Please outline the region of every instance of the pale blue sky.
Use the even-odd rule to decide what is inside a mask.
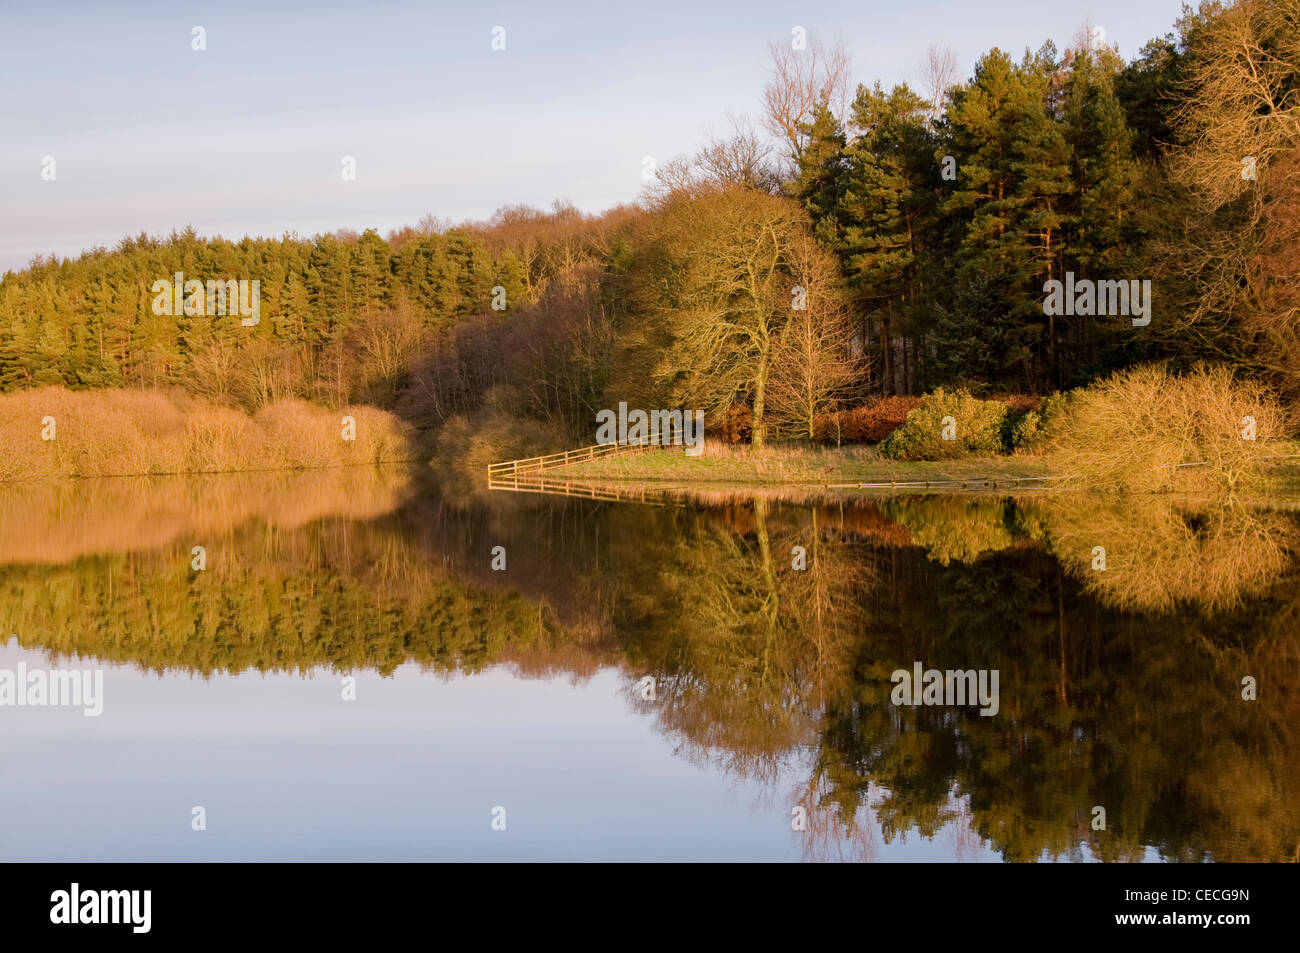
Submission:
[[[201,233],[234,236],[374,227],[384,232],[430,213],[455,220],[485,217],[502,204],[546,205],[561,197],[590,212],[638,197],[643,155],[664,161],[727,129],[727,113],[756,112],[766,74],[768,40],[787,41],[795,24],[827,39],[842,37],[853,55],[855,82],[914,80],[930,41],[953,46],[967,74],[979,54],[995,44],[1017,55],[1051,37],[1063,47],[1085,19],[1101,27],[1127,58],[1173,26],[1181,0],[1085,0],[1080,4],[1021,0],[836,0],[692,2],[446,3],[16,3],[6,0],[0,15],[0,271],[22,267],[37,253],[68,255],[142,231],[158,234],[192,223]],[[356,158],[357,181],[341,180],[344,155]],[[206,29],[206,51],[191,50],[191,28]],[[55,157],[57,178],[41,181],[42,157]],[[491,30],[506,27],[506,50],[491,50]]]

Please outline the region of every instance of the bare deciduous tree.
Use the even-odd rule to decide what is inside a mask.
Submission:
[[[1173,120],[1183,145],[1171,153],[1171,177],[1193,198],[1181,227],[1162,250],[1165,263],[1193,289],[1193,298],[1171,323],[1169,333],[1180,333],[1232,314],[1259,345],[1256,356],[1287,398],[1300,396],[1300,372],[1294,362],[1300,351],[1300,293],[1294,267],[1300,256],[1300,229],[1296,222],[1295,160],[1300,154],[1300,0],[1244,0],[1214,12],[1193,36],[1188,50],[1189,75]]]
[[[296,357],[291,350],[283,347],[266,338],[254,338],[242,347],[238,373],[234,383],[235,391],[241,403],[248,408],[260,408],[277,400],[293,396],[297,379]]]
[[[667,200],[655,273],[646,278],[659,293],[661,310],[670,317],[676,341],[664,353],[654,374],[687,406],[720,413],[739,397],[750,403],[753,446],[764,445],[766,394],[781,330],[791,316],[791,279],[787,257],[792,239],[809,228],[805,217],[795,202],[731,186],[700,195],[676,196]]]
[[[1300,0],[1245,0],[1217,15],[1193,51],[1196,55],[1188,92],[1174,115],[1192,147],[1181,152],[1178,168],[1214,208],[1238,196],[1243,188],[1242,160],[1249,155],[1258,169],[1270,168],[1277,157],[1292,150],[1300,141],[1300,21]]]
[[[959,66],[957,54],[952,47],[931,43],[928,48],[926,58],[919,72],[920,86],[930,105],[930,116],[933,120],[943,113],[949,91],[959,80]]]
[[[386,406],[391,405],[396,399],[399,387],[419,352],[427,336],[425,327],[409,308],[403,307],[375,315],[354,325],[347,333],[349,345],[356,350],[357,358],[356,371],[360,378],[359,392]]]
[[[646,189],[646,198],[651,205],[658,205],[674,197],[699,196],[724,188],[736,187],[774,194],[780,191],[781,173],[772,157],[772,147],[763,141],[747,118],[732,116],[732,132],[724,137],[712,139],[691,157],[679,156],[656,168],[655,181]]]
[[[232,397],[236,391],[238,374],[239,356],[235,347],[223,341],[213,341],[194,354],[191,360],[192,383],[191,388],[195,394],[215,402],[222,402]]]
[[[443,234],[453,228],[450,218],[434,216],[430,213],[425,213],[417,222],[416,230],[419,234],[426,235]]]
[[[767,398],[774,423],[782,430],[814,440],[816,416],[831,411],[865,373],[864,362],[851,359],[850,341],[856,329],[835,259],[808,233],[797,234],[790,242],[787,256],[798,304],[781,332]]]
[[[774,193],[779,187],[779,175],[771,160],[772,147],[763,142],[747,118],[732,117],[732,133],[724,138],[714,138],[696,153],[694,164],[698,174],[719,185],[733,185]]]
[[[838,119],[844,117],[847,111],[851,66],[851,56],[840,39],[828,47],[816,38],[810,36],[804,49],[794,49],[791,44],[773,41],[769,46],[772,63],[771,76],[764,90],[764,126],[770,133],[785,143],[790,163],[797,162],[808,141],[806,127],[811,122],[816,104],[825,99]]]

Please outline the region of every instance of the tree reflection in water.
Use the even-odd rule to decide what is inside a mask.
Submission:
[[[684,758],[763,783],[772,800],[808,810],[810,831],[793,834],[809,859],[872,858],[883,843],[914,836],[948,838],[957,857],[986,845],[1010,861],[1049,858],[1289,860],[1300,848],[1296,679],[1300,672],[1295,517],[1234,504],[1212,506],[1152,498],[1110,504],[1083,496],[846,498],[802,501],[734,497],[659,507],[511,495],[467,500],[412,483],[409,475],[350,472],[265,480],[82,484],[75,491],[13,487],[0,493],[0,622],[27,647],[189,673],[374,669],[385,673],[410,660],[442,674],[510,663],[524,677],[585,676],[608,666],[625,672],[627,703],[654,720]],[[968,708],[896,707],[890,703],[890,672],[919,660],[931,667],[1001,671],[1001,711],[989,719]],[[508,548],[509,572],[493,573],[488,554],[495,544]],[[201,542],[209,551],[207,572],[190,570],[190,547]],[[1259,701],[1242,701],[1241,680],[1256,677]],[[1091,830],[1093,805],[1106,807],[1107,830]],[[1095,546],[1106,548],[1106,570],[1093,569]],[[795,547],[803,547],[807,568],[794,569]],[[654,677],[654,698],[643,697],[643,677]]]

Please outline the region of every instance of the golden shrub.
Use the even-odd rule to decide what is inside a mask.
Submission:
[[[1283,435],[1283,412],[1274,397],[1263,386],[1236,381],[1227,368],[1201,366],[1177,377],[1158,365],[1127,370],[1074,393],[1067,411],[1049,445],[1054,475],[1062,482],[1097,489],[1140,492],[1195,491],[1233,492],[1256,487],[1265,482]]]

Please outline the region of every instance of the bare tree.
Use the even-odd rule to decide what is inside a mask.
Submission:
[[[691,157],[681,155],[659,165],[654,172],[655,178],[645,188],[645,198],[651,206],[658,206],[675,196],[695,194],[703,189],[704,184],[700,179]]]
[[[294,395],[296,376],[292,352],[266,338],[254,338],[240,349],[240,359],[233,387],[241,403],[248,408],[257,409],[277,400]]]
[[[356,372],[360,378],[359,392],[385,406],[390,406],[396,399],[399,387],[414,361],[426,337],[426,330],[421,322],[407,306],[376,314],[353,325],[347,332],[347,343],[357,354]]]
[[[790,162],[796,164],[808,142],[807,125],[811,123],[816,105],[824,98],[837,118],[843,118],[847,110],[851,67],[851,56],[840,39],[827,48],[818,38],[809,37],[804,49],[795,49],[792,44],[773,42],[769,45],[772,62],[771,76],[764,90],[764,126],[771,134],[784,141]]]
[[[835,258],[820,246],[809,232],[798,233],[790,242],[787,255],[793,288],[791,316],[779,336],[768,395],[772,418],[779,429],[815,440],[815,420],[821,414],[830,412],[865,374],[863,362],[851,359],[850,344],[855,328]]]
[[[664,317],[672,324],[676,341],[662,353],[654,374],[685,406],[723,413],[741,394],[749,403],[753,446],[762,447],[765,436],[765,397],[782,326],[790,319],[791,281],[786,257],[792,239],[807,228],[806,217],[793,201],[733,186],[695,195],[672,197],[665,202],[655,266],[645,278],[656,291]]]
[[[1125,64],[1117,45],[1107,43],[1105,29],[1093,23],[1091,18],[1087,16],[1076,30],[1069,45],[1063,53],[1062,62],[1068,67],[1081,56],[1087,56],[1114,72],[1118,72],[1124,68]]]
[[[1237,198],[1250,184],[1242,172],[1244,160],[1249,156],[1251,169],[1271,170],[1277,158],[1300,146],[1300,98],[1295,93],[1300,80],[1300,0],[1245,0],[1218,13],[1199,36],[1187,91],[1177,108],[1174,119],[1190,145],[1178,153],[1174,171],[1194,187],[1208,208],[1216,208]]]
[[[948,92],[959,80],[959,66],[957,54],[951,46],[940,47],[932,42],[928,48],[926,58],[919,71],[920,86],[930,104],[930,116],[933,120],[942,114],[948,97]]]
[[[213,341],[192,355],[190,391],[213,402],[225,401],[236,392],[239,358],[235,347],[224,341]]]
[[[707,180],[722,186],[734,185],[773,193],[779,188],[780,176],[771,159],[772,148],[763,142],[747,118],[732,116],[732,132],[724,138],[714,138],[696,153],[694,163],[696,173]]]
[[[691,157],[679,156],[658,167],[655,173],[655,181],[646,188],[646,197],[653,206],[674,197],[691,196],[697,197],[713,191],[735,187],[773,194],[780,191],[781,173],[772,156],[772,147],[763,141],[747,118],[732,116],[732,133],[722,138],[714,137]]]
[[[1173,119],[1182,144],[1171,152],[1169,166],[1173,179],[1191,195],[1192,203],[1184,212],[1184,225],[1162,243],[1162,258],[1193,292],[1193,299],[1171,320],[1168,334],[1210,327],[1224,315],[1233,315],[1254,338],[1255,355],[1287,399],[1300,400],[1300,284],[1295,275],[1300,257],[1300,226],[1296,212],[1295,163],[1300,150],[1300,0],[1243,0],[1213,13],[1191,39],[1189,75]]]
[[[442,234],[451,229],[452,224],[449,218],[435,216],[430,213],[425,213],[417,223],[416,230],[419,234],[426,235]]]

